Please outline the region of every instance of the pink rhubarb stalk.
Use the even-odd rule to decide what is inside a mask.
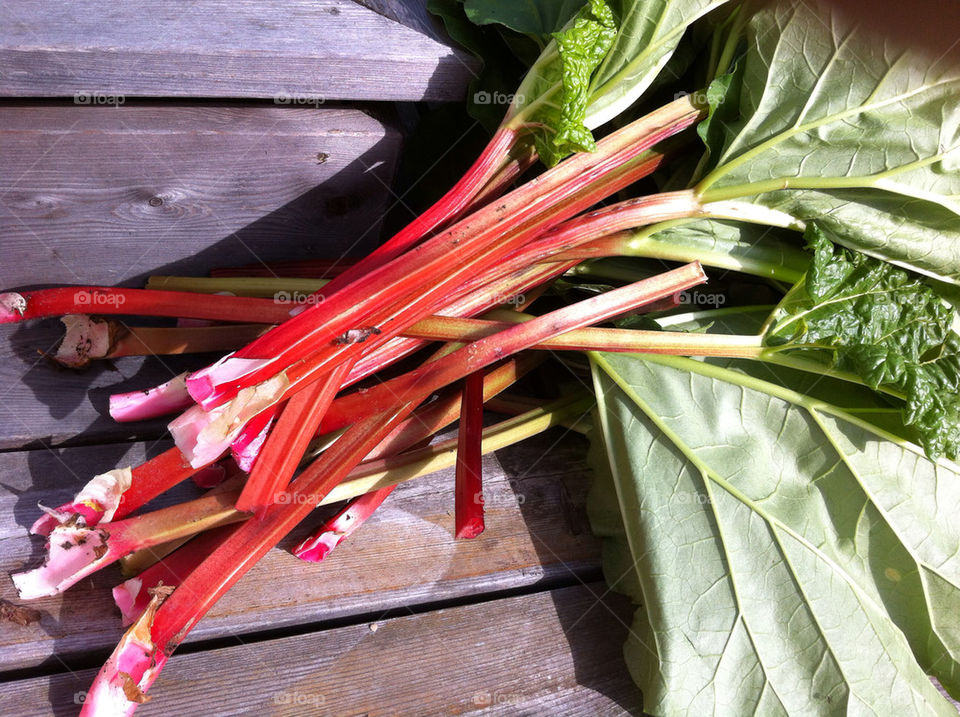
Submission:
[[[360,527],[390,495],[396,486],[388,486],[353,499],[335,515],[323,524],[321,528],[291,551],[295,556],[307,562],[320,562],[336,547]]]
[[[30,599],[58,594],[92,573],[114,562],[129,553],[237,520],[242,516],[233,507],[237,491],[214,494],[132,518],[91,527],[84,527],[71,523],[57,525],[50,533],[47,544],[47,558],[40,567],[11,576],[21,599]]]
[[[511,246],[503,237],[508,236],[517,243],[527,236],[523,231],[506,232],[501,219],[510,216],[510,226],[525,226],[531,234],[563,221],[623,187],[610,178],[614,173],[626,179],[628,170],[635,167],[636,161],[651,145],[693,124],[702,113],[688,101],[678,100],[660,111],[636,121],[599,142],[598,152],[575,155],[498,201],[488,205],[408,253],[365,274],[356,284],[357,291],[325,291],[325,302],[313,306],[215,366],[188,377],[188,390],[204,406],[220,405],[239,390],[316,351],[349,329],[375,324],[373,314],[386,308],[400,296],[414,295],[424,290],[431,297],[442,297],[467,274],[477,272],[476,263],[494,264]],[[263,358],[270,363],[242,372],[232,367],[233,360]],[[413,315],[405,314],[399,330],[436,308],[425,301],[417,302],[427,310]],[[461,270],[449,276],[451,256],[457,256]],[[398,331],[385,332],[384,339],[394,336]],[[571,201],[570,196],[580,194],[578,201]],[[448,278],[438,284],[437,276]]]

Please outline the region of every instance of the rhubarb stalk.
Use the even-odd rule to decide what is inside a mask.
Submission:
[[[459,539],[475,538],[484,531],[484,513],[482,487],[482,466],[481,437],[483,426],[483,378],[481,373],[477,372],[470,375],[465,379],[459,431],[455,481],[455,537]]]
[[[235,491],[214,494],[132,518],[110,523],[102,523],[96,527],[84,527],[71,523],[57,525],[50,533],[47,544],[48,554],[43,566],[11,576],[22,600],[55,595],[65,590],[83,578],[112,563],[128,553],[237,520],[240,515],[232,508],[237,495]]]

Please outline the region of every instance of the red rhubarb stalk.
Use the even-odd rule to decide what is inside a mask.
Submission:
[[[313,374],[328,370],[330,365],[349,356],[369,350],[399,334],[414,321],[437,311],[446,304],[475,291],[476,278],[464,282],[467,277],[477,275],[481,268],[467,263],[458,264],[452,271],[447,265],[444,279],[422,289],[412,301],[408,298],[397,299],[395,313],[377,326],[348,331],[330,346],[291,366],[285,375],[293,391]],[[602,185],[591,185],[589,176],[576,178],[586,183],[586,189],[574,191],[574,199],[547,212],[549,219],[559,221],[570,213],[591,205],[613,192],[626,186],[650,171],[650,160],[638,161],[615,166]],[[234,391],[246,390],[256,377],[270,374],[273,364],[271,359],[245,359],[228,357],[215,368],[225,382],[217,388],[218,393],[209,395],[204,405],[217,405],[222,397]],[[669,197],[662,211],[655,198],[649,202],[651,222],[677,215],[685,215],[699,207],[692,195],[686,195],[690,203],[681,209],[679,197]],[[518,263],[497,265],[497,261],[510,247],[502,247],[486,252],[483,258],[484,263],[496,265],[499,272],[505,275],[521,270],[525,265]],[[543,228],[540,223],[534,222],[510,236],[513,243],[520,244],[540,233]],[[210,377],[188,376],[188,391],[193,380],[205,381]],[[352,333],[361,333],[357,340],[349,339]],[[177,438],[178,444],[187,447],[187,442]]]
[[[195,293],[102,287],[61,287],[18,293],[0,294],[0,323],[17,323],[28,320],[60,316],[70,314],[129,315],[203,319],[234,322],[276,324],[288,317],[288,306],[269,299],[215,295],[204,295],[200,301]]]
[[[197,567],[158,609],[149,624],[149,640],[139,644],[151,646],[148,651],[123,649],[122,656],[137,656],[141,674],[158,662],[157,654],[169,655],[215,602],[273,546],[294,527],[380,442],[433,390],[481,369],[488,364],[566,330],[605,319],[704,281],[705,277],[698,265],[689,265],[633,285],[614,290],[510,328],[498,335],[461,349],[424,367],[431,369],[429,376],[414,370],[399,400],[409,402],[354,424],[292,483],[292,492],[285,501],[269,507],[261,521],[249,521],[243,524]],[[97,684],[112,684],[116,677],[115,662],[109,662],[97,677]],[[490,344],[479,351],[472,350],[485,342]],[[140,683],[141,690],[149,684]]]
[[[360,527],[379,507],[393,491],[396,486],[388,486],[353,499],[342,509],[322,525],[320,529],[293,549],[292,553],[297,557],[307,562],[320,562],[336,547]]]
[[[197,536],[139,574],[114,587],[112,591],[114,601],[121,612],[124,627],[130,625],[144,612],[152,598],[152,591],[161,587],[172,589],[179,585],[186,576],[236,529],[236,523],[209,530]]]
[[[482,488],[482,459],[481,446],[483,423],[483,377],[480,371],[469,375],[465,380],[460,421],[455,479],[455,538],[460,539],[475,538],[484,531],[484,510]]]
[[[132,469],[132,480],[130,486],[121,496],[114,518],[124,518],[203,468],[192,468],[182,453],[175,446]]]

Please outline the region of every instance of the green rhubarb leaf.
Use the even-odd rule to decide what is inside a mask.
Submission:
[[[464,0],[464,9],[469,20],[478,25],[498,23],[507,27],[514,31],[531,36],[539,40],[561,30],[567,23],[585,4],[587,0],[524,0],[524,2],[502,2],[502,0]]]
[[[650,87],[673,55],[687,27],[711,11],[724,5],[731,0],[590,0],[544,50],[518,89],[509,115],[516,124],[541,129],[535,133],[537,147],[542,160],[550,166],[574,151],[591,151],[595,145],[590,131],[626,110]]]
[[[705,200],[742,199],[782,211],[800,220],[816,220],[844,245],[934,277],[960,283],[960,67],[955,53],[903,46],[863,25],[854,25],[832,5],[804,0],[780,0],[754,14],[745,28],[745,53],[738,61],[738,73],[715,81],[710,98],[716,119],[703,134],[708,146],[710,170],[695,187]]]
[[[806,277],[795,285],[771,316],[763,342],[773,350],[819,362],[833,369],[854,374],[873,388],[883,387],[905,397],[904,421],[916,429],[930,457],[946,454],[954,459],[960,451],[960,337],[953,331],[954,312],[928,284],[890,264],[835,246],[816,225],[809,225],[806,236],[815,256]]]
[[[616,33],[616,21],[605,0],[591,0],[571,20],[565,29],[553,35],[554,40],[543,52],[519,88],[510,111],[515,120],[535,129],[534,140],[540,158],[548,166],[552,166],[572,152],[595,150],[593,136],[584,124],[590,77],[610,48]]]
[[[589,106],[586,119],[587,127],[595,128],[614,118],[636,102],[659,75],[674,53],[687,28],[700,18],[728,4],[729,0],[617,0],[611,4],[618,21],[618,30],[615,41],[591,81]]]
[[[594,353],[592,360],[602,438],[591,452],[600,471],[588,506],[595,529],[603,537],[604,570],[610,585],[627,593],[640,605],[625,650],[629,668],[644,694],[644,710],[654,715],[705,714],[816,714],[955,715],[925,674],[934,674],[953,695],[960,693],[960,569],[960,474],[953,463],[929,461],[920,448],[866,423],[853,408],[843,409],[782,386],[775,367],[769,381],[713,363],[679,358]],[[838,394],[867,389],[826,379]]]
[[[507,110],[505,103],[516,87],[526,69],[534,60],[527,58],[519,41],[529,41],[503,27],[479,27],[468,18],[461,0],[427,0],[427,10],[441,20],[448,35],[478,59],[482,65],[479,74],[472,79],[467,94],[467,110],[470,116],[479,121],[492,133],[499,125]]]

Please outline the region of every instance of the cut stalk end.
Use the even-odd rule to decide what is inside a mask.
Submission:
[[[11,292],[6,293],[0,293],[0,323],[17,323],[23,320],[27,307],[27,302],[25,297],[19,293]]]
[[[148,607],[124,635],[110,657],[101,669],[86,696],[80,717],[115,717],[119,715],[131,715],[139,705],[149,700],[146,692],[156,679],[168,659],[164,651],[154,644],[151,633],[155,612],[167,595],[158,590],[154,595]]]

